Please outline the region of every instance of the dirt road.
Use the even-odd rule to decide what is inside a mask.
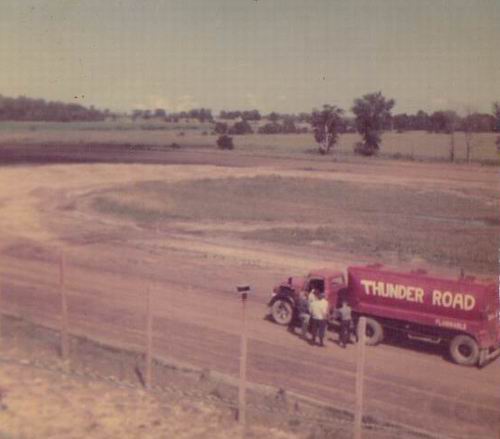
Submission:
[[[58,165],[9,167],[0,170],[0,223],[2,308],[8,312],[50,325],[57,325],[59,317],[59,297],[57,291],[57,248],[64,248],[67,260],[67,282],[71,330],[115,345],[136,348],[143,346],[143,335],[146,287],[151,284],[154,294],[154,344],[157,357],[174,359],[236,376],[238,372],[240,315],[240,305],[234,291],[235,284],[248,281],[255,289],[249,303],[249,378],[252,382],[269,384],[329,402],[338,407],[354,408],[355,349],[340,350],[335,344],[333,333],[326,348],[311,347],[285,329],[266,320],[266,304],[273,284],[291,274],[300,274],[315,266],[328,264],[342,269],[356,258],[352,255],[327,255],[318,250],[307,254],[302,250],[283,246],[182,233],[175,225],[162,225],[159,230],[149,230],[132,223],[96,216],[73,202],[83,195],[99,189],[149,179],[160,179],[170,182],[203,177],[210,178],[296,173],[311,167],[338,180],[371,180],[415,187],[430,184],[452,189],[463,187],[491,190],[497,187],[497,172],[491,168],[456,166],[443,168],[434,164],[397,164],[381,161],[372,164],[277,161],[270,163],[254,159],[250,166],[245,158],[236,156],[222,165]],[[369,348],[367,352],[366,411],[371,415],[449,437],[492,437],[500,427],[500,360],[480,370],[459,367],[446,361],[441,350],[419,346],[407,347],[395,344]],[[182,153],[175,153],[175,163],[182,161]]]

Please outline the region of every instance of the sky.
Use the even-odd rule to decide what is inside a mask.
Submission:
[[[395,112],[433,111],[443,109],[490,112],[493,101],[500,100],[500,0],[104,0],[0,0],[0,94],[6,96],[22,95],[82,104],[119,111],[162,108],[168,111],[179,111],[197,107],[210,108],[214,111],[257,108],[262,112],[308,112],[325,104],[333,104],[349,110],[355,98],[376,90],[396,100]]]

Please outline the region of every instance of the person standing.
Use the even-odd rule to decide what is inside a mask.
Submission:
[[[325,299],[323,291],[316,294],[316,300],[311,301],[309,305],[311,317],[311,323],[312,337],[311,344],[315,344],[317,336],[319,339],[319,345],[324,347],[324,337],[326,329],[328,312],[329,305],[327,300]]]
[[[309,327],[310,319],[311,317],[309,307],[309,296],[313,294],[308,292],[304,290],[300,294],[298,302],[298,311],[299,317],[301,324],[301,335],[303,339],[307,339],[307,335]]]
[[[344,300],[341,307],[338,310],[338,314],[340,318],[340,324],[339,345],[343,348],[345,348],[347,343],[350,341],[350,336],[353,331],[352,310],[348,303]]]

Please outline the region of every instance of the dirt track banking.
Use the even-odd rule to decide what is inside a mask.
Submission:
[[[53,326],[58,324],[57,247],[64,247],[67,257],[67,277],[71,331],[119,346],[137,348],[142,347],[146,286],[151,284],[154,292],[155,326],[154,343],[157,355],[235,375],[238,371],[239,327],[239,304],[232,289],[242,280],[251,283],[255,290],[249,304],[250,337],[248,374],[251,381],[281,387],[349,409],[353,407],[355,360],[355,348],[342,351],[330,340],[326,349],[311,347],[284,329],[265,320],[266,304],[272,284],[290,274],[300,274],[315,266],[328,264],[340,268],[356,261],[357,255],[330,254],[283,246],[184,233],[164,223],[158,230],[148,230],[129,222],[95,217],[71,204],[77,197],[94,190],[142,180],[159,179],[169,182],[201,177],[249,176],[270,173],[286,174],[295,168],[310,167],[330,173],[331,178],[357,180],[370,179],[416,187],[429,183],[450,189],[467,187],[488,190],[497,188],[496,170],[490,168],[391,163],[380,161],[370,164],[352,164],[284,161],[267,167],[257,161],[244,168],[183,165],[62,165],[4,168],[0,171],[0,199],[2,307],[8,312]],[[416,345],[410,348],[395,343],[367,350],[366,405],[367,414],[451,437],[492,437],[499,428],[500,412],[500,360],[480,370],[458,367],[443,359],[442,351]],[[248,164],[245,158],[233,154],[230,165]],[[175,162],[182,161],[182,153],[176,153]],[[439,271],[447,271],[447,267],[435,267]]]

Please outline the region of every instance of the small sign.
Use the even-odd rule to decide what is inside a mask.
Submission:
[[[240,285],[239,285],[235,288],[237,289],[237,293],[241,295],[242,300],[244,301],[247,299],[248,293],[252,292],[251,291],[251,289],[250,285],[244,284]]]

